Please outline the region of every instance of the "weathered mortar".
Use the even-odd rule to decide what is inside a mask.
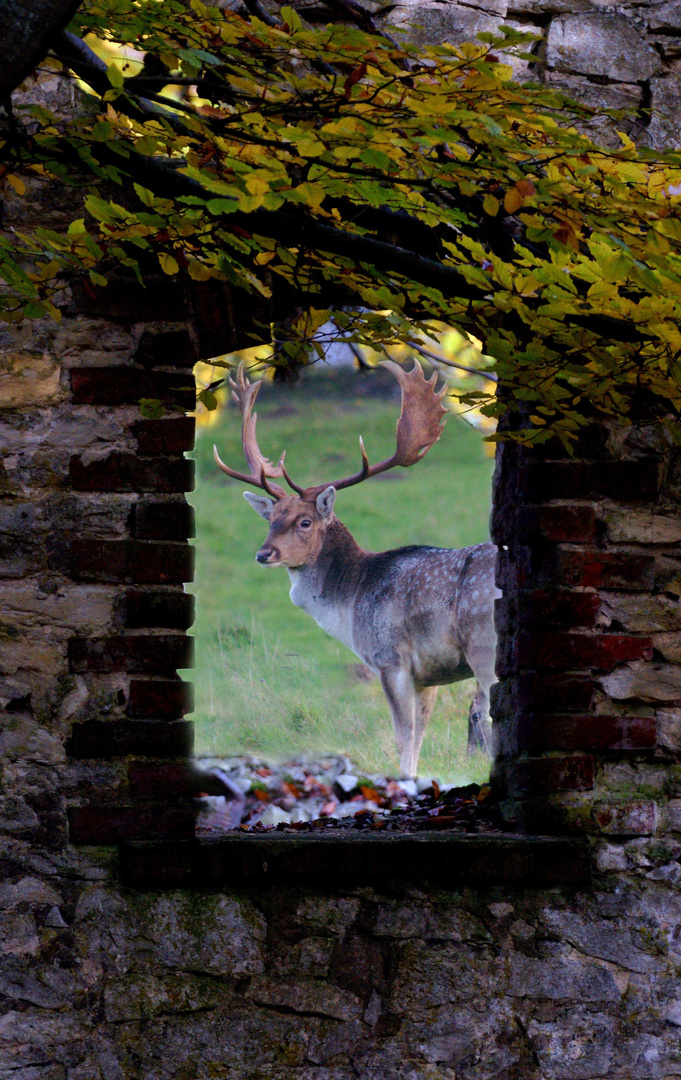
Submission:
[[[0,887],[0,1080],[441,1080],[647,1080],[681,1076],[681,798],[680,559],[681,455],[643,428],[614,433],[602,456],[540,462],[533,493],[519,493],[517,464],[506,454],[498,516],[523,528],[507,538],[527,579],[505,578],[506,603],[529,609],[534,683],[516,668],[518,640],[507,625],[502,645],[508,668],[499,689],[498,710],[510,691],[499,770],[520,810],[527,804],[587,827],[594,837],[594,886],[502,885],[507,865],[480,866],[468,885],[448,889],[401,882],[400,869],[367,871],[367,885],[330,882],[230,885],[228,864],[212,887],[124,888],[115,839],[143,835],[187,835],[191,823],[184,804],[187,693],[173,672],[191,615],[182,588],[190,526],[181,489],[189,480],[180,456],[189,439],[185,420],[142,421],[136,402],[152,368],[165,372],[171,397],[175,361],[187,369],[197,330],[165,280],[137,299],[112,290],[97,303],[65,298],[64,321],[3,331],[4,366],[0,367],[0,585],[4,602],[0,625],[1,882]],[[681,8],[677,3],[613,5],[572,0],[484,0],[480,4],[412,5],[407,13],[432,40],[463,40],[504,20],[541,33],[537,72],[583,100],[644,109],[628,130],[659,148],[678,138],[681,98],[677,93]],[[58,229],[74,207],[46,192],[8,207],[15,223],[33,218]],[[579,667],[556,670],[542,644],[551,632]],[[181,863],[149,853],[147,873],[186,873]],[[612,668],[596,668],[591,642],[610,637]],[[72,94],[52,79],[41,91],[70,108]],[[654,459],[655,484],[639,499],[644,474],[639,459]],[[594,26],[610,79],[594,58]]]

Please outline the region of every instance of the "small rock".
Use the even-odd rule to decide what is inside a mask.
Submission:
[[[410,779],[404,779],[399,781],[399,786],[406,796],[413,798],[416,797],[420,792],[417,781]]]
[[[282,823],[291,823],[291,813],[271,804],[257,820],[262,825],[266,827],[276,826]]]
[[[53,906],[48,913],[44,921],[44,925],[55,928],[66,928],[68,924],[65,921],[58,906]]]
[[[657,881],[663,881],[672,884],[677,884],[681,879],[681,866],[676,862],[671,862],[663,866],[656,868],[645,875],[646,879]]]
[[[501,920],[513,914],[514,908],[512,904],[507,902],[497,902],[487,905],[488,909],[495,918]]]
[[[350,773],[338,775],[335,780],[333,786],[335,792],[341,800],[347,799],[351,792],[357,788],[359,781],[359,777]]]

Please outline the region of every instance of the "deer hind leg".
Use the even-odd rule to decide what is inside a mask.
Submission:
[[[414,774],[416,774],[421,748],[426,728],[431,716],[437,698],[438,686],[422,687],[416,691],[415,736],[415,751]]]
[[[381,671],[381,683],[391,711],[399,758],[400,769],[403,775],[415,777],[420,745],[420,739],[417,746],[417,693],[411,675],[403,669],[396,668]]]
[[[489,714],[489,698],[478,682],[476,692],[470,707],[468,719],[468,731],[467,752],[469,756],[477,750],[484,750],[492,757],[492,735],[491,722]]]
[[[469,755],[480,749],[486,751],[490,757],[494,756],[493,734],[491,720],[489,712],[489,691],[496,679],[494,668],[494,652],[479,649],[473,659],[471,666],[476,677],[476,691],[469,711],[467,751]]]

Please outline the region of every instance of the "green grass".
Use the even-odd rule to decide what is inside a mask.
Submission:
[[[197,514],[196,636],[196,722],[198,755],[226,756],[249,752],[277,762],[303,753],[344,752],[365,771],[396,774],[397,759],[389,711],[378,681],[358,681],[356,656],[328,636],[288,599],[289,579],[285,570],[256,565],[254,555],[266,535],[266,525],[242,498],[245,486],[224,476],[213,464],[212,445],[217,443],[222,459],[237,469],[243,468],[238,411],[232,407],[211,427],[200,430],[196,449],[197,487],[191,499]],[[335,509],[363,548],[381,550],[414,543],[461,547],[487,540],[492,462],[484,453],[481,437],[463,422],[451,416],[442,438],[421,463],[339,493]],[[399,402],[359,396],[363,378],[346,373],[318,373],[297,389],[262,390],[259,402],[259,440],[262,451],[273,459],[286,447],[288,467],[297,483],[332,481],[357,470],[359,464],[358,435],[362,434],[372,462],[392,454]],[[474,684],[471,680],[441,689],[438,704],[426,734],[419,772],[447,780],[482,779],[489,773],[487,758],[465,759],[466,719]]]

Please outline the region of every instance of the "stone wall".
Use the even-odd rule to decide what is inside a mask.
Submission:
[[[615,121],[599,120],[596,125],[596,133],[605,143],[618,142],[616,130],[624,130],[635,142],[657,149],[677,149],[681,140],[681,4],[676,0],[625,0],[621,4],[610,0],[469,0],[465,2],[405,0],[387,17],[418,41],[433,43],[471,41],[479,32],[495,32],[501,24],[538,35],[535,43],[527,48],[537,60],[516,63],[516,76],[557,86],[574,99],[590,107],[605,107],[625,112]]]
[[[181,452],[191,444],[189,373],[211,306],[150,276],[144,294],[122,282],[100,294],[64,295],[62,321],[3,332],[0,389],[1,794],[0,799],[0,1080],[606,1080],[664,1080],[681,1074],[681,825],[679,777],[679,452],[642,422],[626,430],[595,431],[574,460],[504,450],[498,471],[496,537],[505,546],[498,716],[504,732],[496,774],[512,808],[535,829],[573,829],[582,840],[503,839],[496,845],[426,840],[406,856],[390,845],[343,850],[332,840],[317,863],[269,847],[197,845],[191,838],[188,695],[175,671],[188,663],[190,520],[183,494],[192,480]],[[541,28],[545,44],[544,78],[580,76],[583,92],[629,94],[645,105],[658,79],[674,102],[674,3],[612,8],[557,0],[507,9],[491,4],[419,7],[419,21],[464,38],[504,17]],[[11,225],[44,211],[54,228],[74,210],[42,187],[8,206]],[[633,44],[616,69],[614,46],[589,53],[583,27],[623,27]],[[159,420],[143,419],[138,400],[163,395],[170,411]],[[591,70],[608,57],[608,76]]]

